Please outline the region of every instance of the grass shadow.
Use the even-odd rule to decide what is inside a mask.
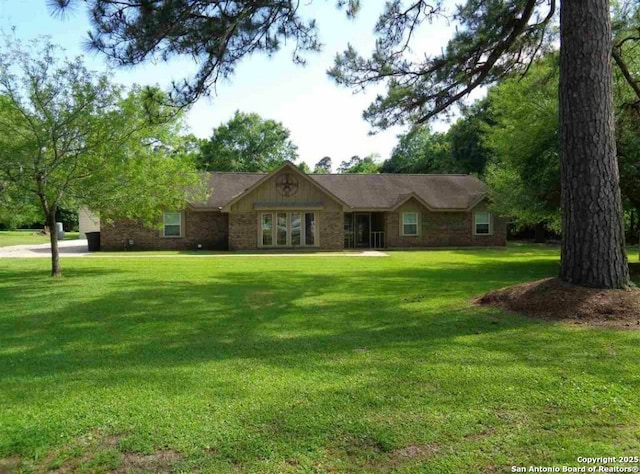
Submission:
[[[638,354],[638,336],[547,323],[473,306],[469,298],[498,287],[557,274],[558,261],[550,258],[504,259],[489,251],[472,260],[469,254],[394,253],[391,258],[255,259],[165,259],[104,261],[85,259],[68,264],[64,280],[52,285],[35,275],[36,265],[21,263],[0,272],[0,361],[0,396],[6,409],[4,433],[0,433],[0,455],[39,453],[98,427],[123,435],[123,444],[143,450],[169,448],[186,454],[188,462],[214,463],[212,468],[278,472],[289,458],[301,463],[294,468],[337,470],[386,470],[389,454],[404,446],[434,443],[442,444],[440,472],[470,460],[449,458],[447,452],[467,452],[486,463],[498,462],[507,450],[515,463],[549,448],[543,427],[557,418],[583,424],[625,420],[639,406],[636,365],[627,362]],[[471,438],[488,430],[501,438],[497,441]],[[572,432],[553,427],[570,438]],[[334,464],[342,458],[350,465]]]

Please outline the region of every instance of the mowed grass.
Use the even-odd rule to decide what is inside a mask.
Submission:
[[[18,230],[16,231],[0,231],[0,247],[3,247],[15,245],[42,244],[50,242],[49,236],[36,234],[39,231],[33,230]],[[65,240],[72,240],[80,238],[78,232],[65,232]]]
[[[504,250],[392,252],[388,258],[339,257],[217,258],[101,258],[63,259],[64,279],[49,279],[47,259],[0,260],[0,460],[13,471],[104,472],[121,469],[154,472],[161,465],[176,472],[389,472],[470,473],[511,472],[511,465],[578,465],[577,456],[626,456],[640,453],[640,332],[608,330],[528,319],[472,305],[470,298],[494,288],[557,274],[558,256],[556,249],[520,246]]]

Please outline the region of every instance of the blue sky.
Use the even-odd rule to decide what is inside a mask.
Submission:
[[[306,67],[295,66],[286,47],[272,58],[258,55],[246,58],[237,68],[231,80],[218,85],[216,95],[210,98],[201,98],[188,114],[187,123],[194,134],[201,137],[209,137],[212,129],[228,120],[236,110],[257,113],[264,117],[280,121],[291,130],[293,141],[298,145],[299,157],[311,166],[324,156],[331,156],[335,168],[342,161],[354,155],[366,156],[371,153],[379,153],[383,159],[388,157],[402,129],[397,127],[370,137],[368,124],[361,117],[362,112],[380,91],[371,89],[357,94],[335,85],[326,75],[326,70],[332,66],[335,53],[342,52],[349,42],[364,54],[372,51],[375,39],[371,32],[383,5],[383,0],[369,0],[364,3],[357,21],[346,20],[344,13],[336,10],[334,0],[303,0],[304,12],[317,19],[323,50],[320,54],[309,54]],[[0,30],[7,32],[14,26],[16,36],[22,41],[46,35],[64,48],[71,57],[84,53],[89,68],[102,71],[108,68],[104,57],[93,53],[86,53],[82,46],[89,28],[86,11],[80,1],[74,13],[63,19],[50,15],[46,0],[0,0]],[[180,79],[194,70],[194,65],[185,59],[165,64],[146,64],[132,68],[113,70],[114,80],[124,84],[159,84],[166,88],[172,79]],[[449,35],[445,24],[436,24],[424,29],[415,53],[439,51]]]

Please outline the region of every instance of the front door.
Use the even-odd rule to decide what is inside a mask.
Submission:
[[[355,216],[355,247],[370,247],[370,238],[371,216],[369,213],[357,213]]]

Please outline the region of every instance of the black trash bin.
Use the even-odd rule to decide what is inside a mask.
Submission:
[[[88,232],[84,235],[86,235],[88,243],[88,251],[91,252],[100,251],[100,232]]]

